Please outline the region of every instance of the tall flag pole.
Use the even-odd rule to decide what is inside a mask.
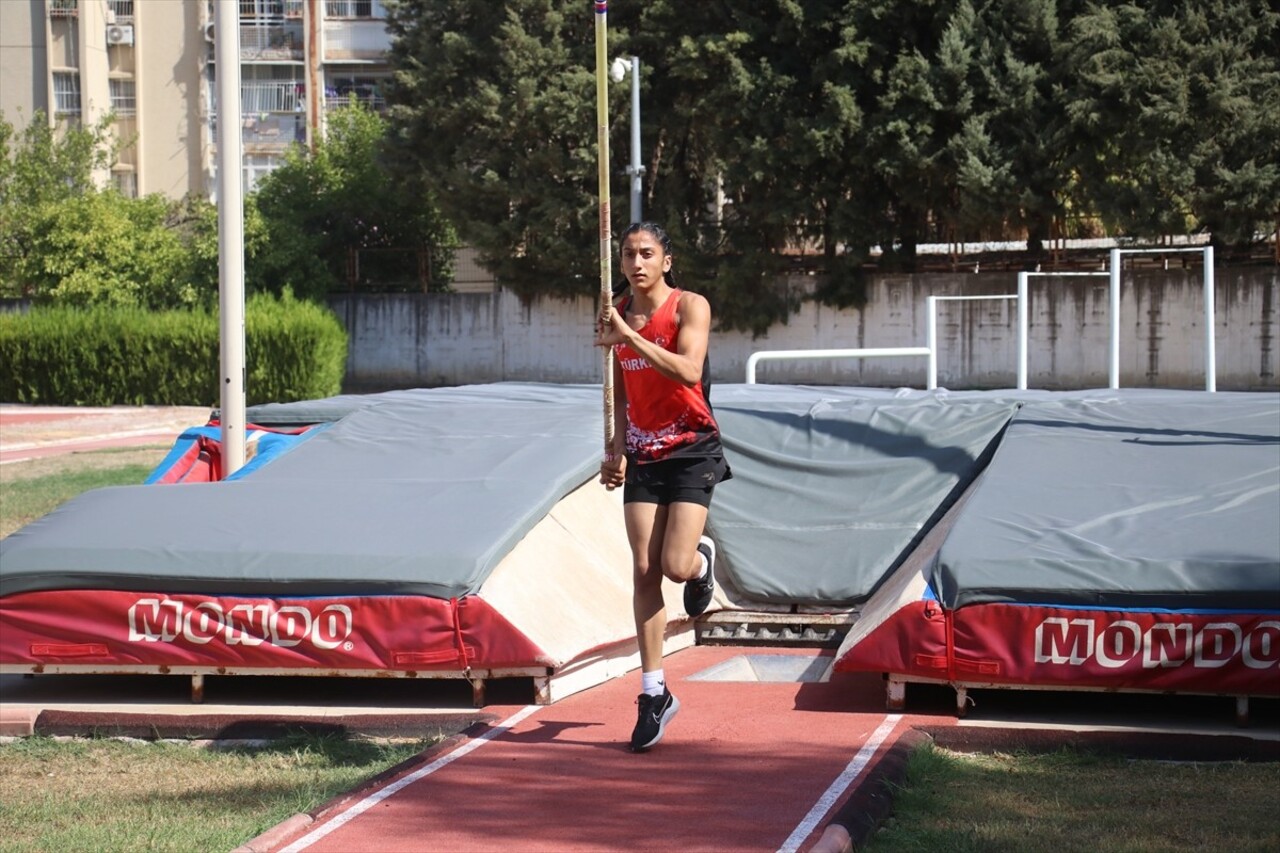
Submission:
[[[612,305],[612,282],[610,190],[609,178],[608,111],[607,0],[594,0],[595,16],[596,82],[598,133],[600,296],[600,310],[601,316]],[[604,447],[606,455],[611,452],[615,435],[614,407],[613,356],[612,347],[604,347],[603,354]]]

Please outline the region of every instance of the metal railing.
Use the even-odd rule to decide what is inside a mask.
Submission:
[[[937,388],[938,347],[937,342],[937,302],[944,301],[1017,300],[1020,306],[1025,302],[1016,294],[1001,294],[997,295],[949,296],[932,295],[927,297],[927,323],[926,327],[927,349],[929,357],[926,386],[930,391]],[[1025,339],[1019,339],[1018,362],[1020,366],[1026,363]]]
[[[1213,265],[1214,251],[1212,245],[1200,247],[1177,248],[1133,249],[1112,248],[1110,259],[1110,294],[1109,376],[1110,387],[1117,390],[1120,386],[1119,354],[1120,314],[1121,258],[1125,254],[1202,253],[1205,314],[1205,357],[1206,391],[1216,392],[1215,283]]]
[[[1028,343],[1029,331],[1028,298],[1029,280],[1032,276],[1049,278],[1106,276],[1110,279],[1109,302],[1109,369],[1110,389],[1120,388],[1119,370],[1121,255],[1126,254],[1151,254],[1200,252],[1203,256],[1206,391],[1216,392],[1216,362],[1215,289],[1212,246],[1190,248],[1112,249],[1110,270],[1095,272],[1019,272],[1016,294],[960,296],[927,296],[926,347],[908,347],[794,350],[760,351],[749,356],[746,368],[746,384],[757,383],[757,366],[761,361],[891,357],[927,357],[926,388],[932,390],[937,388],[938,343],[937,338],[937,303],[943,301],[1013,300],[1017,303],[1017,389],[1026,390],[1028,386]]]
[[[273,80],[269,81],[245,81],[241,86],[241,114],[250,115],[265,113],[291,113],[303,111],[305,106],[305,86],[302,80]]]
[[[118,24],[126,24],[132,22],[135,14],[135,0],[107,0],[107,8],[113,17],[113,23]]]
[[[285,59],[302,59],[304,38],[301,27],[296,25],[241,25],[239,29],[240,41],[240,55],[242,59]]]
[[[1027,359],[1029,330],[1028,301],[1029,279],[1033,277],[1088,277],[1109,276],[1107,271],[1097,272],[1019,272],[1018,277],[1018,345],[1017,389],[1024,390],[1028,387],[1028,368]]]

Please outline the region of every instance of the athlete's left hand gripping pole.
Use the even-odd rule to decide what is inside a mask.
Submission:
[[[598,134],[600,295],[600,317],[612,306],[612,283],[610,189],[609,177],[608,108],[607,0],[595,0],[596,91]],[[604,451],[606,458],[612,453],[615,431],[613,364],[613,347],[603,347]]]

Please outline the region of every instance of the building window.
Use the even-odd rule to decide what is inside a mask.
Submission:
[[[125,24],[132,23],[134,16],[134,10],[135,0],[107,0],[107,5],[108,11],[114,16],[114,23],[119,24]]]
[[[78,0],[50,0],[49,5],[49,11],[50,17],[76,17],[78,14]]]
[[[117,191],[123,196],[127,198],[137,198],[137,175],[132,171],[121,171],[112,171],[112,181]]]
[[[386,13],[380,0],[326,0],[325,13],[327,18],[386,18]]]
[[[252,192],[260,179],[278,167],[283,160],[280,156],[273,154],[246,154],[243,160],[243,181],[242,192],[246,194]]]
[[[259,18],[270,19],[281,19],[284,15],[284,0],[239,0],[240,17],[242,20]]]
[[[74,115],[78,116],[81,112],[80,78],[78,72],[74,71],[53,72],[53,79],[55,114],[61,116]]]
[[[136,94],[135,81],[122,79],[111,79],[109,83],[110,89],[110,97],[112,109],[118,116],[131,116],[136,114]]]
[[[386,76],[362,76],[343,75],[330,77],[325,90],[325,106],[328,111],[359,103],[372,110],[380,112],[385,110],[386,104],[383,90],[388,80]]]

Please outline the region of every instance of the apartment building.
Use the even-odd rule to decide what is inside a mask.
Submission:
[[[94,124],[109,112],[115,115],[114,131],[121,146],[117,161],[98,178],[129,195],[160,193],[176,199],[190,193],[213,195],[216,187],[216,44],[215,2],[234,3],[238,9],[244,184],[247,192],[259,177],[277,167],[290,146],[320,138],[328,111],[357,100],[379,110],[384,106],[381,91],[390,73],[386,60],[390,44],[382,0],[0,0],[0,106],[9,122],[21,127],[41,109],[52,123]]]

